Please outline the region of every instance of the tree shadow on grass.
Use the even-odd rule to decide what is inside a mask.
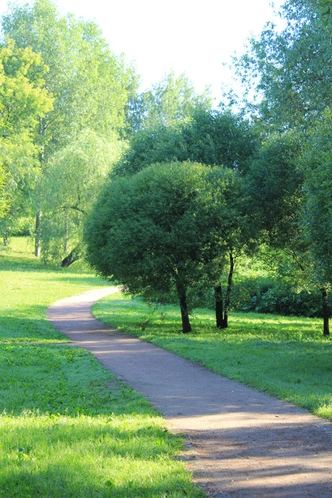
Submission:
[[[12,316],[10,316],[11,310],[6,310],[6,316],[1,316],[0,327],[0,341],[9,342],[15,342],[20,341],[31,342],[68,341],[68,339],[55,328],[51,323],[47,321],[45,313],[45,318],[26,318],[26,316],[35,317],[42,316],[46,311],[45,306],[30,305],[17,310],[12,310]]]
[[[178,476],[174,475],[171,480],[157,475],[153,482],[141,484],[129,479],[125,484],[116,484],[116,479],[107,479],[107,469],[103,469],[106,476],[101,476],[99,482],[96,482],[96,476],[92,476],[95,483],[90,483],[89,471],[86,466],[71,472],[55,464],[51,469],[34,473],[26,470],[19,470],[8,475],[2,480],[0,494],[0,498],[17,497],[26,497],[57,498],[61,497],[72,498],[111,498],[156,498],[167,497],[181,498],[185,496],[198,497],[205,496]]]
[[[68,497],[78,498],[109,497],[135,498],[144,497],[164,497],[203,496],[189,481],[189,477],[179,471],[179,467],[164,461],[160,452],[156,452],[159,436],[151,430],[150,438],[145,440],[148,448],[141,448],[142,441],[138,431],[133,433],[130,441],[127,433],[117,430],[108,429],[109,434],[100,442],[101,432],[87,436],[83,434],[85,438],[81,445],[77,438],[71,446],[67,436],[79,437],[76,429],[67,434],[50,427],[47,432],[53,436],[45,441],[45,430],[40,432],[41,447],[29,449],[29,454],[24,453],[25,448],[21,447],[10,455],[15,461],[15,465],[8,465],[5,473],[0,473],[0,497],[6,498],[15,496],[51,498]],[[46,443],[50,449],[44,453]],[[66,438],[62,445],[61,437]],[[142,451],[148,452],[143,456]]]
[[[0,351],[0,376],[1,380],[0,395],[0,413],[6,412],[18,416],[26,412],[35,412],[40,414],[73,415],[84,414],[88,415],[118,413],[126,414],[133,413],[152,413],[152,408],[144,398],[135,392],[103,367],[93,355],[81,348],[75,347],[65,343],[11,342],[2,341]]]

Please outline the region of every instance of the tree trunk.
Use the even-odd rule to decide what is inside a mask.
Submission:
[[[191,324],[190,324],[188,308],[187,303],[186,289],[184,285],[180,283],[177,283],[176,286],[180,305],[182,324],[182,332],[184,333],[188,333],[192,331]]]
[[[3,237],[3,243],[6,248],[9,244],[9,231],[6,227]]]
[[[39,208],[36,215],[35,236],[35,256],[39,258],[41,254],[41,228],[42,212]],[[40,118],[39,123],[39,133],[41,137],[45,137],[46,126],[44,118]],[[42,146],[40,150],[39,157],[40,167],[43,172],[45,159],[44,152],[44,146]]]
[[[64,246],[64,253],[68,255],[69,251],[69,223],[68,219],[69,217],[68,213],[68,209],[66,209],[65,214],[65,227]]]
[[[327,290],[324,286],[321,290],[322,296],[323,319],[323,334],[324,336],[328,336],[330,335],[329,326],[329,314],[328,295]]]
[[[68,267],[80,258],[81,254],[81,249],[80,245],[78,245],[62,260],[61,265],[63,267]]]
[[[222,287],[220,283],[218,283],[218,285],[214,287],[215,295],[215,303],[216,323],[216,327],[221,329],[222,327],[223,329],[223,302]]]
[[[229,255],[230,259],[230,263],[228,279],[228,283],[226,292],[225,303],[224,313],[223,324],[223,328],[227,328],[228,326],[228,320],[230,304],[230,299],[232,287],[232,282],[234,270],[234,258],[232,252],[230,251]]]
[[[35,256],[39,258],[41,254],[41,222],[42,214],[41,210],[39,210],[36,216],[36,221],[35,240]]]

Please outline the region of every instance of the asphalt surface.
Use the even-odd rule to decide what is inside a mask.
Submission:
[[[94,354],[103,365],[137,391],[144,395],[164,417],[169,431],[186,435],[186,443],[182,457],[193,474],[193,481],[204,490],[207,496],[220,497],[297,497],[332,498],[332,424],[290,404],[285,403],[213,373],[200,365],[183,359],[154,345],[126,335],[101,323],[92,316],[90,310],[95,301],[118,290],[114,287],[93,290],[57,302],[49,308],[47,315],[52,324],[78,345]]]

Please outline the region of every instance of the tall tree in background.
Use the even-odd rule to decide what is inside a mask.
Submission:
[[[135,132],[141,129],[148,129],[150,130],[181,123],[189,119],[197,109],[211,109],[212,105],[212,99],[207,88],[202,94],[197,94],[190,80],[183,74],[176,76],[174,72],[170,72],[162,81],[154,85],[151,90],[147,90],[131,100],[127,110],[128,114],[128,119],[132,127]]]
[[[304,149],[305,183],[306,202],[304,208],[303,223],[310,245],[310,249],[314,259],[313,271],[315,279],[321,290],[323,303],[324,319],[324,335],[329,335],[329,327],[328,292],[332,283],[332,159],[332,110],[327,108],[323,115],[323,119],[319,120],[311,130]]]
[[[39,121],[52,109],[53,98],[45,87],[45,79],[48,69],[43,62],[40,55],[33,52],[30,47],[24,48],[18,48],[14,41],[8,38],[5,43],[0,49],[0,160],[4,174],[3,181],[7,208],[6,217],[2,219],[0,226],[6,244],[8,227],[18,214],[27,214],[31,208],[31,195],[40,173],[38,162],[38,156],[40,149],[37,142],[38,133],[37,129]]]
[[[61,262],[62,266],[68,266],[81,257],[82,249],[82,232],[84,220],[104,183],[114,162],[118,159],[121,151],[120,142],[106,140],[92,130],[85,129],[77,136],[76,140],[56,152],[49,161],[39,186],[39,192],[43,213],[44,224],[43,231],[43,257],[45,261],[51,260]]]
[[[303,143],[303,139],[300,134],[294,131],[289,131],[282,134],[273,134],[264,141],[253,157],[245,179],[247,193],[250,198],[252,212],[259,218],[259,224],[264,236],[264,240],[272,246],[277,248],[296,247],[299,236],[300,226],[299,219],[303,198],[303,188],[304,174],[301,165],[301,158]]]
[[[240,58],[235,60],[239,76],[247,89],[249,97],[254,93],[257,99],[255,111],[273,131],[298,126],[307,127],[328,106],[332,105],[332,76],[331,72],[332,56],[332,40],[329,27],[324,20],[319,2],[312,0],[287,0],[282,8],[280,13],[286,24],[285,28],[280,31],[272,24],[268,24],[257,39],[251,40],[250,49]]]
[[[159,125],[153,128],[142,129],[131,137],[130,145],[119,162],[113,170],[116,175],[129,175],[137,172],[149,165],[158,162],[184,161],[189,160],[212,166],[220,165],[237,170],[242,173],[247,170],[251,158],[258,144],[257,136],[249,122],[237,115],[227,111],[219,111],[199,108],[193,110],[191,115],[188,119],[168,125]]]
[[[111,53],[99,29],[94,23],[77,20],[71,15],[62,18],[58,13],[54,3],[49,0],[36,0],[32,6],[25,5],[21,7],[13,6],[11,12],[2,19],[2,28],[4,33],[10,35],[16,42],[19,47],[30,47],[42,56],[49,69],[46,79],[46,88],[54,95],[54,108],[39,122],[39,142],[42,148],[39,158],[41,170],[45,171],[48,162],[57,151],[75,141],[83,129],[90,129],[106,138],[115,141],[125,127],[125,110],[129,95],[134,85],[134,78],[132,70],[126,66],[123,59]],[[36,254],[40,253],[41,223],[41,205],[37,201],[36,206],[37,213],[36,230],[37,237]]]

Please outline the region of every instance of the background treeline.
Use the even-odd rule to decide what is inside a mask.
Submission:
[[[179,300],[184,333],[190,331],[190,310],[199,304],[213,305],[216,310],[216,326],[227,327],[230,308],[324,317],[324,334],[328,336],[328,293],[332,279],[332,165],[331,17],[330,3],[323,0],[287,0],[279,13],[285,21],[282,30],[268,23],[260,36],[249,41],[246,52],[233,60],[238,80],[242,82],[243,94],[239,97],[232,91],[216,109],[207,90],[199,96],[186,76],[171,73],[147,92],[139,93],[139,77],[125,59],[112,53],[96,24],[61,15],[50,0],[36,0],[32,6],[12,6],[2,20],[2,42],[0,52],[0,190],[0,227],[4,245],[12,234],[28,234],[35,237],[36,255],[47,261],[68,266],[84,255],[101,275],[115,278],[135,293],[155,301]]]

